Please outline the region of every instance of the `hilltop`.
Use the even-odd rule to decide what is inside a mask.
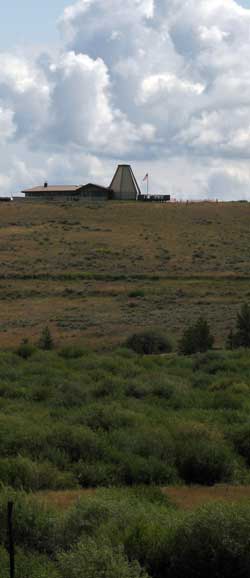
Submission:
[[[49,324],[58,342],[81,341],[95,347],[110,347],[123,341],[125,337],[143,326],[163,329],[177,336],[184,326],[202,313],[206,314],[216,334],[218,344],[222,344],[241,302],[249,300],[250,250],[250,205],[229,203],[173,204],[146,204],[109,202],[105,204],[57,204],[13,203],[1,206],[0,229],[1,270],[0,275],[1,320],[0,335],[0,346],[15,346],[24,337],[37,338],[45,324]]]

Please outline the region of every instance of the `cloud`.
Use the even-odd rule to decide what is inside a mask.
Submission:
[[[116,153],[124,154],[129,152],[142,139],[148,141],[154,137],[154,130],[151,125],[146,123],[136,126],[120,110],[113,106],[111,94],[111,85],[107,67],[101,58],[94,59],[85,54],[70,51],[61,55],[58,61],[50,65],[51,79],[53,86],[51,98],[49,137],[52,142],[74,143],[76,145],[84,147],[93,152],[102,152],[104,147],[109,154]]]
[[[228,200],[235,200],[236,196],[235,193],[237,190],[237,198],[242,200],[246,200],[249,198],[250,176],[250,171],[243,170],[239,168],[231,167],[227,167],[225,168],[220,168],[211,172],[208,179],[208,193],[210,198],[225,198]]]
[[[16,131],[16,128],[14,122],[14,112],[11,110],[0,106],[0,145],[5,143],[6,140],[11,139],[14,135]]]
[[[78,149],[74,146],[69,146],[65,151],[31,150],[22,143],[14,145],[7,144],[4,148],[5,154],[0,156],[0,194],[4,196],[7,192],[14,194],[20,193],[25,188],[43,184],[46,180],[50,183],[59,183],[64,182],[72,184],[80,184],[84,182],[94,182],[99,180],[108,186],[110,183],[112,171],[116,168],[114,163],[110,173],[105,164],[97,157],[93,155],[83,153],[81,149]]]
[[[59,49],[31,57],[20,50],[13,53],[0,53],[0,144],[5,146],[4,158],[0,163],[0,192],[8,183],[17,188],[46,177],[52,180],[84,180],[88,177],[110,180],[116,161],[132,161],[139,173],[145,169],[151,174],[151,185],[156,191],[168,189],[181,196],[197,197],[209,195],[228,198],[250,194],[250,179],[248,167],[250,152],[250,80],[249,63],[250,12],[233,0],[120,0],[79,0],[66,7],[58,23],[63,43]]]
[[[188,80],[180,79],[174,75],[170,74],[155,74],[157,75],[152,75],[145,78],[144,79],[141,86],[141,102],[144,103],[150,101],[158,100],[163,98],[167,95],[174,94],[180,94],[183,96],[191,94],[192,95],[201,95],[205,88],[202,84],[198,83],[193,83]]]

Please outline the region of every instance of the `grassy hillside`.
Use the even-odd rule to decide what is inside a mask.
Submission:
[[[165,205],[109,203],[101,205],[45,205],[13,203],[1,206],[0,225],[1,270],[0,275],[1,323],[0,330],[0,548],[2,578],[9,577],[6,518],[7,500],[13,499],[16,555],[16,578],[180,578],[212,578],[250,577],[249,539],[250,510],[248,505],[250,481],[250,359],[248,350],[214,351],[185,358],[172,353],[167,355],[141,356],[118,346],[138,328],[156,328],[177,338],[185,326],[203,313],[209,320],[218,345],[222,345],[242,302],[250,302],[250,206],[246,204]],[[58,348],[48,352],[34,347],[16,348],[25,336],[35,343],[46,325],[50,327]],[[196,508],[210,500],[217,503]]]
[[[110,347],[121,342],[136,329],[143,327],[161,328],[177,336],[184,325],[202,313],[206,314],[214,328],[218,344],[222,344],[241,302],[250,299],[250,204],[198,204],[176,205],[121,203],[109,203],[99,205],[15,203],[1,205],[0,224],[0,246],[1,256],[0,289],[1,309],[0,346],[14,346],[24,337],[37,338],[45,324],[49,323],[59,343],[81,341],[95,347]]]

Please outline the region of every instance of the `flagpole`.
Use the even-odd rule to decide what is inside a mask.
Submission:
[[[147,187],[146,189],[147,193],[146,193],[148,197],[149,191],[149,176],[147,172],[144,178],[143,177],[143,182],[146,181],[147,183]]]

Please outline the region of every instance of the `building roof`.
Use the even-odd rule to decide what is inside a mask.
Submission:
[[[114,192],[122,196],[124,192],[125,193],[129,193],[136,198],[141,192],[138,184],[132,169],[130,165],[126,164],[119,164],[117,168],[113,178],[111,182],[110,187]]]
[[[110,189],[110,187],[106,187],[102,185],[99,185],[95,183],[88,183],[86,184],[81,186],[80,188],[84,189],[86,188],[93,187],[98,189],[102,189],[106,191],[109,191]]]
[[[88,183],[84,185],[55,185],[39,186],[32,188],[23,190],[22,193],[29,193],[36,194],[45,193],[43,194],[50,193],[55,193],[53,192],[65,194],[63,193],[69,193],[77,193],[84,189],[91,187],[108,191],[110,189],[109,188],[99,185],[92,183]]]
[[[75,192],[81,189],[83,185],[48,185],[46,186],[42,185],[44,186],[39,186],[28,189],[23,190],[22,192],[24,193],[33,192],[31,193],[35,193],[60,192]]]

